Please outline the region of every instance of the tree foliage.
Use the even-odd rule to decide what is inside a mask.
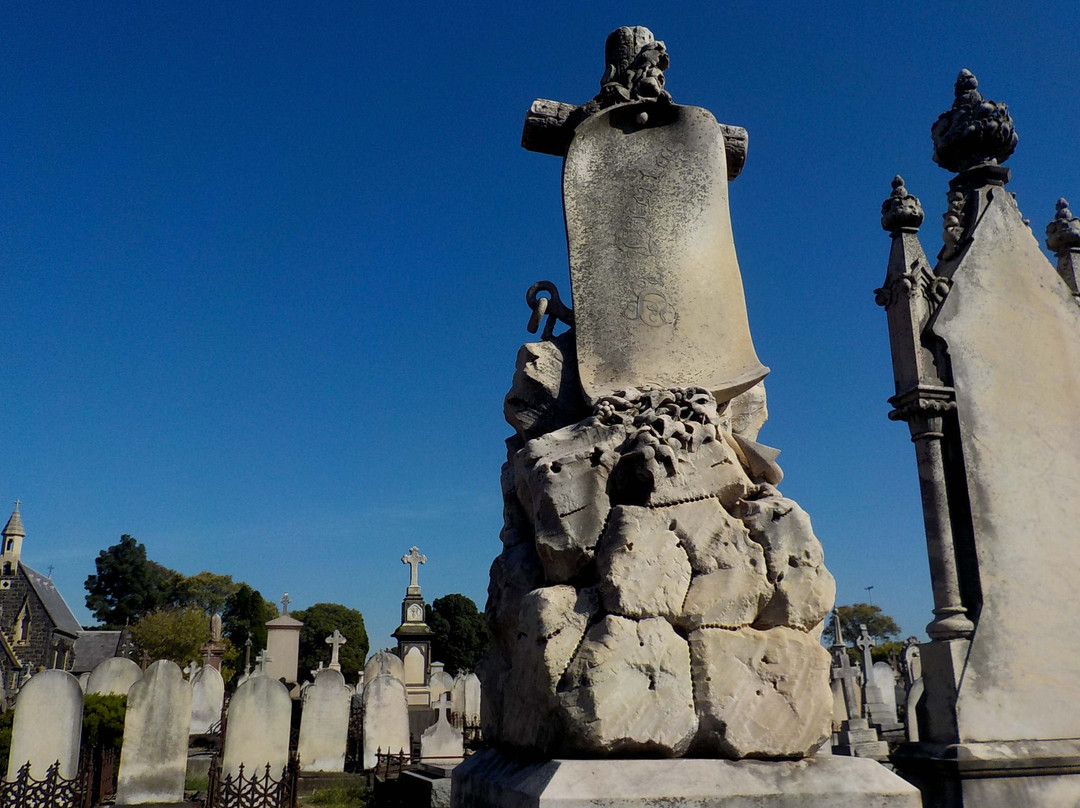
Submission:
[[[207,616],[221,613],[230,596],[234,595],[240,587],[240,583],[234,582],[231,575],[216,574],[208,571],[203,571],[195,575],[183,578],[177,586],[179,606],[194,606],[202,609]]]
[[[210,620],[202,609],[194,606],[181,607],[168,607],[155,610],[131,626],[131,634],[139,649],[146,652],[152,660],[168,659],[183,667],[190,662],[201,660],[200,648],[210,639]]]
[[[488,646],[489,636],[485,617],[480,613],[472,599],[460,594],[450,594],[434,600],[428,607],[426,621],[435,634],[432,643],[432,659],[445,663],[445,670],[452,675],[473,670]]]
[[[96,746],[112,747],[119,751],[121,747],[126,713],[127,695],[86,694],[83,704],[82,739],[81,743],[84,748]]]
[[[119,628],[136,621],[159,608],[175,601],[177,585],[183,576],[148,559],[145,546],[125,533],[118,543],[100,552],[95,562],[96,573],[86,579],[86,606],[100,622],[111,628]]]
[[[836,607],[836,612],[839,617],[842,636],[846,644],[856,652],[852,656],[859,658],[855,642],[861,634],[860,626],[865,624],[869,635],[876,643],[871,652],[873,660],[887,659],[891,650],[898,652],[902,649],[902,643],[896,641],[902,631],[893,618],[883,612],[880,607],[865,603],[857,603],[849,605]],[[835,643],[833,618],[827,619],[822,638],[827,645]]]
[[[265,623],[279,615],[275,605],[264,598],[261,593],[243,582],[225,601],[222,612],[222,623],[223,635],[242,653],[248,638],[252,638],[252,659],[266,647],[267,634]]]
[[[364,665],[369,647],[369,643],[362,615],[359,611],[339,604],[317,603],[306,609],[292,613],[294,618],[304,623],[300,633],[299,662],[299,675],[302,680],[322,662],[325,668],[331,657],[331,648],[325,640],[337,629],[346,639],[346,643],[340,647],[339,658],[342,674],[349,678],[355,678]]]

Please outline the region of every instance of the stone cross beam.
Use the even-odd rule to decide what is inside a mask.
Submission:
[[[873,664],[871,656],[871,650],[876,644],[869,635],[867,624],[860,624],[860,636],[855,643],[862,653],[863,667],[865,672],[872,669]]]
[[[292,602],[287,592],[286,591],[280,600],[282,604],[282,615],[288,615],[288,605]]]
[[[273,661],[272,656],[268,654],[266,650],[261,650],[256,658],[257,669],[260,674],[265,674],[267,662]]]
[[[414,545],[406,556],[405,554],[401,559],[402,563],[410,566],[410,583],[408,588],[410,592],[419,592],[420,588],[418,582],[418,565],[426,563],[426,556],[419,553],[418,548]]]
[[[858,687],[857,683],[858,673],[857,669],[853,667],[847,653],[844,651],[836,656],[836,666],[831,669],[832,680],[840,680],[845,705],[849,719],[857,718],[859,714]]]
[[[440,722],[449,723],[448,715],[452,705],[447,693],[443,692],[433,706],[435,707],[439,714],[437,720]]]
[[[332,646],[332,656],[328,668],[340,671],[341,667],[339,661],[339,652],[340,646],[347,643],[346,638],[341,633],[336,628],[331,636],[325,638],[325,642]]]

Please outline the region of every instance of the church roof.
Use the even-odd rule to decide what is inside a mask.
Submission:
[[[81,630],[74,644],[74,662],[71,672],[75,675],[91,671],[100,663],[109,658],[117,656],[123,633],[121,630]]]
[[[20,564],[18,568],[25,573],[28,581],[40,600],[56,629],[75,638],[82,630],[82,626],[75,617],[52,581],[24,564]]]
[[[17,503],[12,514],[2,532],[3,536],[13,536],[26,537],[18,507]]]

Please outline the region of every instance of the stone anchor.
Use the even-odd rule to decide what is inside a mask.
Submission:
[[[746,130],[720,124],[704,109],[673,104],[663,87],[668,58],[665,47],[644,27],[615,30],[606,40],[607,67],[598,97],[580,107],[537,99],[526,118],[522,141],[526,149],[565,156],[563,191],[568,237],[578,371],[585,394],[592,402],[613,391],[644,386],[668,388],[702,387],[712,392],[720,405],[761,381],[769,370],[759,362],[752,344],[728,209],[727,181],[738,174],[745,160]],[[550,340],[554,319],[571,320],[571,313],[560,301],[552,283],[544,281],[530,289],[528,301],[535,312],[529,329],[535,332],[544,313],[550,318],[543,335]]]

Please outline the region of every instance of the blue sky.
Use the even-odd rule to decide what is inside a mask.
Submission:
[[[767,365],[770,419],[760,439],[783,450],[784,490],[810,512],[844,603],[871,598],[920,636],[932,608],[915,464],[906,428],[886,419],[892,380],[884,315],[872,302],[890,249],[878,210],[897,171],[926,207],[922,243],[936,254],[948,174],[932,163],[929,126],[950,105],[956,72],[969,67],[986,96],[1009,104],[1020,136],[1011,185],[1039,240],[1060,195],[1080,197],[1075,20],[1071,11],[1024,3],[550,4],[155,3],[5,3],[0,65],[0,265],[3,281],[0,497],[23,499],[27,563],[52,575],[78,617],[88,623],[83,586],[97,552],[128,532],[147,545],[149,557],[189,575],[207,569],[248,581],[272,600],[288,589],[296,609],[323,600],[362,610],[375,648],[390,644],[409,572],[398,559],[414,544],[429,556],[420,578],[426,598],[461,591],[483,605],[489,564],[500,550],[499,469],[509,433],[500,411],[527,319],[524,290],[542,277],[569,289],[558,159],[520,149],[522,117],[536,96],[581,103],[597,92],[606,33],[623,23],[648,25],[672,53],[667,86],[678,103],[699,105],[751,133],[748,165],[731,188],[732,217],[757,353]]]

